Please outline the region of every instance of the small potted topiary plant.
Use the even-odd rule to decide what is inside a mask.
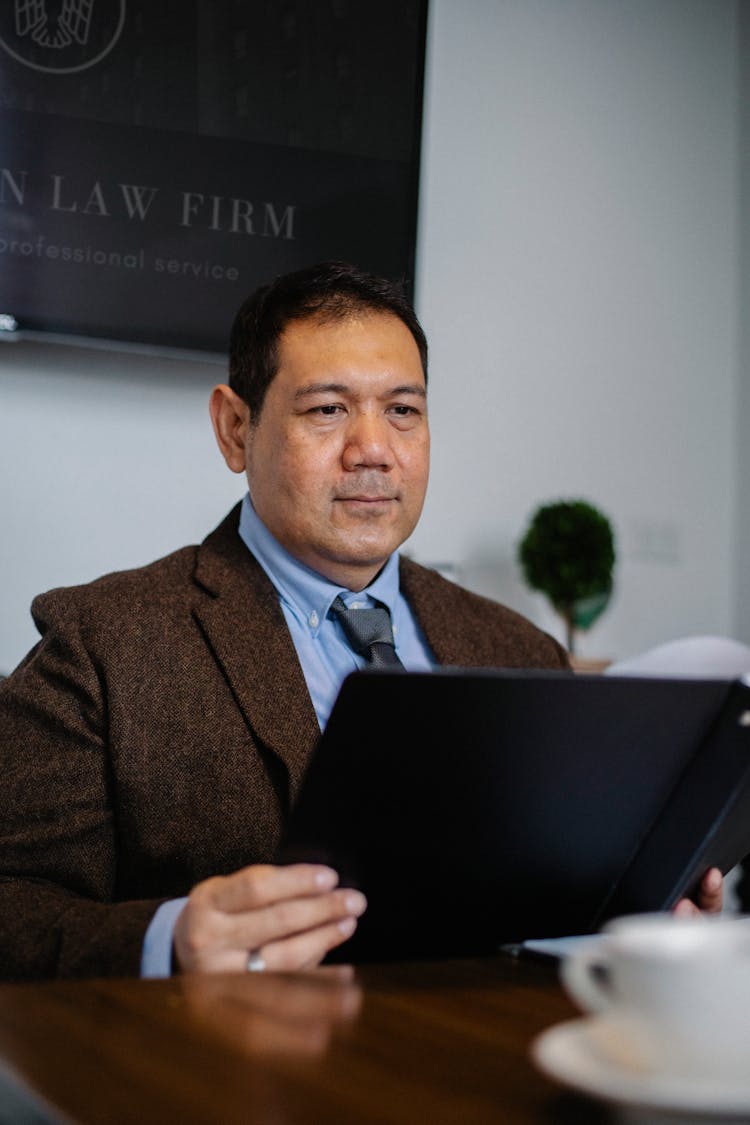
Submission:
[[[534,513],[518,547],[518,558],[525,580],[530,587],[544,593],[565,622],[567,647],[572,656],[575,652],[576,630],[587,630],[606,608],[612,591],[615,556],[614,536],[608,518],[592,505],[582,500],[568,500],[541,505]]]

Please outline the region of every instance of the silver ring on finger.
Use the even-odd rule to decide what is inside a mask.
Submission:
[[[266,969],[266,963],[259,949],[249,950],[246,965],[247,972],[264,972]]]

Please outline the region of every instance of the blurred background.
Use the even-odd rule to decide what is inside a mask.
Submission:
[[[750,504],[750,457],[743,422],[750,419],[750,335],[745,314],[750,283],[750,164],[748,160],[750,11],[746,0],[461,0],[429,0],[415,298],[431,347],[430,390],[434,466],[425,514],[407,549],[417,560],[446,569],[464,583],[521,611],[562,639],[563,624],[521,578],[515,550],[533,509],[546,500],[584,496],[612,519],[617,546],[614,595],[607,612],[579,642],[582,655],[619,660],[671,637],[720,632],[750,643]],[[37,592],[144,562],[206,535],[243,491],[242,479],[229,475],[214,446],[206,406],[209,390],[225,376],[222,362],[28,340],[0,345],[0,671],[9,672],[36,639],[28,603]]]

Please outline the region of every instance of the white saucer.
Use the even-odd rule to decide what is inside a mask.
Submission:
[[[750,1116],[750,1074],[737,1076],[736,1080],[697,1078],[690,1073],[668,1076],[648,1069],[643,1060],[630,1050],[610,1023],[602,1016],[583,1018],[554,1026],[543,1033],[531,1044],[532,1057],[541,1070],[554,1079],[581,1092],[610,1101],[643,1108],[729,1115]]]

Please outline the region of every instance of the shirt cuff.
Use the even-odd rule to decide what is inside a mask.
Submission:
[[[186,897],[168,901],[160,905],[153,917],[144,937],[141,961],[140,974],[142,978],[166,978],[171,977],[173,937],[176,921],[187,901]]]

